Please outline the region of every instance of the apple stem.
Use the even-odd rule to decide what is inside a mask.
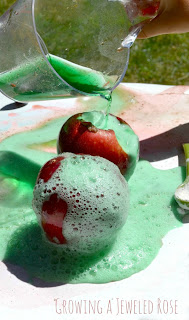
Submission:
[[[189,174],[189,143],[184,143],[183,146],[185,156],[186,162],[186,175],[188,178]]]

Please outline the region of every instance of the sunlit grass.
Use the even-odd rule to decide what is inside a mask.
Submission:
[[[5,9],[6,11],[10,5],[11,5],[16,1],[14,0],[1,0],[0,5],[0,15],[4,13]]]
[[[131,52],[130,62],[128,71],[124,81],[131,82],[137,82],[152,83],[178,85],[189,85],[189,34],[188,34],[170,35],[166,35],[155,37],[150,39],[142,40],[137,40],[133,46]]]
[[[178,35],[167,35],[156,37],[151,39],[143,40],[137,40],[133,46],[131,50],[131,54],[129,66],[127,73],[124,79],[125,82],[133,82],[152,83],[176,85],[189,85],[189,32],[188,34]],[[12,0],[1,0],[0,5],[0,15],[4,13],[10,5],[11,5],[16,1]]]

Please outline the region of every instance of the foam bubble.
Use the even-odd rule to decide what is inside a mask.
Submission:
[[[44,202],[49,201],[50,197],[54,194],[60,199],[67,203],[67,211],[62,222],[62,232],[66,242],[63,246],[68,248],[73,251],[86,254],[93,253],[100,250],[113,243],[119,231],[125,223],[128,214],[129,194],[127,183],[116,166],[111,162],[103,158],[86,155],[77,155],[69,153],[64,153],[59,167],[45,184],[43,179],[38,179],[34,191],[33,207],[38,217],[41,225],[42,209]],[[53,221],[56,227],[57,222]],[[59,244],[56,238],[55,243]]]

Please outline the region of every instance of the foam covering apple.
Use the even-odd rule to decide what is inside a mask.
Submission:
[[[47,162],[41,169],[38,176],[34,190],[33,207],[46,238],[51,242],[57,245],[61,245],[75,253],[92,254],[111,245],[117,236],[118,231],[122,228],[125,223],[128,214],[129,198],[128,184],[115,164],[101,157],[88,155],[77,155],[70,153],[64,153]]]

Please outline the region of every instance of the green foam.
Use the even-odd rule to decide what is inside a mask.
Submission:
[[[0,259],[20,266],[27,270],[32,277],[38,277],[47,281],[56,281],[74,283],[90,282],[95,283],[102,283],[120,280],[144,269],[153,261],[162,245],[162,238],[171,230],[182,225],[177,215],[177,205],[173,197],[175,189],[182,181],[182,167],[164,171],[155,169],[146,161],[139,161],[135,171],[129,182],[131,204],[128,218],[123,228],[119,233],[117,239],[111,248],[106,252],[102,252],[94,257],[76,256],[70,256],[69,252],[58,248],[44,241],[36,216],[32,209],[32,195],[34,183],[40,168],[46,161],[55,155],[36,150],[31,150],[28,146],[37,143],[42,143],[54,140],[60,129],[61,119],[47,123],[44,127],[28,132],[17,134],[4,140],[0,145],[1,152],[0,165],[1,183],[0,210]]]

